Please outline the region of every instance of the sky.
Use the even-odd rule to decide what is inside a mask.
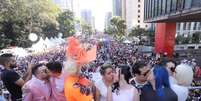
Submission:
[[[92,15],[95,16],[95,26],[97,30],[102,31],[104,30],[104,24],[105,14],[108,12],[112,12],[112,0],[80,0],[80,8],[83,9],[88,9],[92,10]]]

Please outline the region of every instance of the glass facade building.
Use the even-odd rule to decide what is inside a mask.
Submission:
[[[201,0],[144,0],[144,6],[145,4],[144,9],[145,9],[144,12],[144,16],[145,22],[157,22],[159,20],[163,21],[162,20],[166,21],[165,20],[170,18],[174,18],[174,16],[179,16],[177,15],[182,14],[186,13],[185,14],[189,12],[191,13],[193,11],[198,11],[198,12],[196,12],[201,14],[200,10],[201,10]],[[200,14],[200,19],[201,17],[201,16]],[[187,18],[190,19],[192,18]],[[161,19],[158,19],[159,18]]]

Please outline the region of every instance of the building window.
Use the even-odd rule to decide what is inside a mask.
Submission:
[[[166,9],[167,13],[170,13],[171,9],[171,0],[167,0]]]
[[[191,22],[189,22],[188,26],[188,30],[191,30]]]
[[[138,15],[138,18],[140,18],[140,15]]]
[[[139,28],[140,28],[140,25],[136,26]]]
[[[177,32],[177,36],[180,35],[180,32]]]
[[[156,0],[150,0],[152,1],[151,6],[151,16],[154,17],[154,7],[155,3],[153,2]]]
[[[201,30],[201,22],[199,22],[199,25],[198,30]]]
[[[148,26],[149,25],[145,25],[146,29]]]
[[[153,0],[155,1],[154,4],[154,17],[158,15],[158,0]]]
[[[165,14],[166,12],[166,0],[162,0],[162,14]]]
[[[177,27],[176,25],[178,31],[179,29],[180,31],[180,23],[177,23]]]
[[[177,2],[179,0],[172,0],[171,5],[171,11],[172,11],[176,12],[176,8]]]
[[[151,18],[152,10],[151,12],[152,8],[151,10],[152,6],[151,2],[152,4],[151,0],[147,0],[149,1],[148,6],[149,4],[149,8],[147,9],[148,13],[148,17]]]
[[[140,0],[137,1],[140,2]]]
[[[159,0],[158,3],[158,15],[161,15],[162,9],[162,0]]]
[[[140,23],[140,20],[138,20],[138,23]]]
[[[185,2],[184,6],[186,7],[183,8],[187,9],[191,8],[192,0],[185,0],[184,4]]]
[[[193,30],[196,30],[197,28],[197,22],[194,22],[194,25]]]
[[[183,25],[183,30],[186,30],[186,22],[184,22]]]
[[[138,5],[138,8],[140,8],[140,5]]]
[[[140,13],[140,10],[138,10],[138,13]]]

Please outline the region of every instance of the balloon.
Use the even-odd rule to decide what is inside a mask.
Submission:
[[[29,35],[29,39],[34,42],[35,41],[39,38],[38,37],[35,33],[30,33]]]

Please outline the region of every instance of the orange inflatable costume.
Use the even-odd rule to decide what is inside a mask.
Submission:
[[[69,39],[68,37],[68,46],[66,50],[67,61],[65,65],[63,66],[68,69],[65,69],[68,72],[70,72],[68,77],[65,78],[64,90],[65,96],[67,101],[93,101],[92,87],[92,83],[87,79],[84,77],[80,76],[79,72],[83,65],[88,63],[96,59],[96,46],[92,47],[91,49],[87,51],[86,49],[82,47],[79,41],[79,40],[74,37],[70,37]],[[67,68],[72,68],[70,69]]]

